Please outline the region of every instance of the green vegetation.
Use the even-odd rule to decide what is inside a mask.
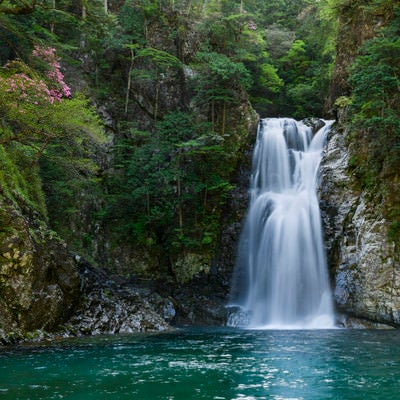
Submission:
[[[227,158],[230,153],[224,149],[224,139],[211,130],[208,123],[196,123],[193,115],[181,112],[166,114],[163,120],[157,123],[155,134],[132,128],[130,137],[120,142],[116,149],[115,163],[116,171],[110,177],[106,212],[104,218],[108,221],[119,221],[120,238],[153,249],[162,246],[165,255],[175,256],[183,251],[188,250],[204,253],[212,252],[215,245],[219,218],[219,210],[212,210],[231,187],[228,180],[232,171],[226,169],[229,164]]]
[[[165,272],[182,281],[209,267],[221,228],[221,211],[233,186],[233,176],[249,140],[249,130],[255,123],[254,109],[262,116],[288,115],[298,118],[322,115],[333,68],[338,16],[360,8],[371,15],[386,10],[385,28],[364,45],[349,71],[350,93],[341,93],[335,107],[350,107],[352,126],[363,150],[352,158],[352,166],[365,186],[373,186],[376,179],[398,169],[399,161],[399,61],[398,3],[372,0],[362,4],[345,0],[240,0],[235,1],[141,0],[76,2],[71,0],[12,1],[4,0],[0,2],[0,141],[1,163],[0,176],[1,196],[16,204],[22,202],[41,214],[74,250],[101,262],[119,257],[124,252],[125,259],[139,253],[142,260],[132,259],[131,271],[143,273],[143,259],[150,260],[155,275]],[[392,200],[389,215],[396,215],[397,205]],[[394,217],[393,232],[399,226]]]
[[[399,28],[400,15],[376,37],[366,42],[363,46],[359,55],[353,64],[350,71],[350,82],[353,86],[351,111],[353,128],[363,132],[363,140],[368,142],[368,150],[371,154],[374,163],[381,168],[385,165],[386,169],[395,169],[400,164],[400,111],[398,106],[400,98],[399,88],[400,84],[400,47]]]
[[[39,160],[56,165],[67,164],[67,169],[82,172],[91,170],[89,154],[85,154],[86,143],[102,140],[102,134],[98,118],[88,104],[88,100],[78,94],[72,96],[69,87],[65,84],[54,49],[36,46],[32,52],[33,64],[38,64],[38,68],[34,69],[20,60],[10,61],[0,72],[0,89],[2,93],[0,100],[1,119],[0,132],[0,141],[2,169],[1,189],[4,196],[16,202],[21,201],[28,204],[43,215],[47,215],[42,188]],[[58,180],[63,180],[63,173],[57,175]]]
[[[126,1],[116,13],[117,18],[112,37],[105,38],[103,45],[95,48],[105,59],[96,71],[97,96],[109,102],[111,95],[117,129],[113,169],[105,176],[106,196],[101,214],[104,227],[115,226],[106,232],[116,250],[128,242],[154,257],[180,280],[184,274],[182,264],[188,269],[186,258],[198,265],[199,270],[210,263],[219,236],[222,206],[232,187],[232,175],[245,148],[249,131],[249,102],[262,115],[293,115],[299,118],[311,115],[321,115],[329,81],[329,71],[333,58],[333,48],[326,43],[332,30],[329,22],[320,20],[318,7],[308,2],[276,2],[268,8],[263,1],[222,1],[188,2]],[[306,27],[294,22],[301,12]],[[315,33],[323,24],[324,34],[315,39]],[[286,34],[285,44],[273,39]]]
[[[398,181],[398,173],[400,166],[400,66],[400,4],[378,1],[369,3],[365,10],[371,15],[386,15],[387,23],[379,29],[371,39],[365,41],[349,70],[349,81],[351,88],[351,97],[347,98],[347,103],[342,105],[349,107],[348,125],[353,134],[354,150],[358,152],[352,156],[352,168],[357,175],[362,187],[373,193],[380,193],[383,197],[386,216],[390,222],[389,234],[391,239],[399,241],[400,235],[399,225],[400,219],[400,189]],[[385,14],[381,13],[384,6]]]

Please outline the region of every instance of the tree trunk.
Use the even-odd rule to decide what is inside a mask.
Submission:
[[[192,7],[191,1],[189,0],[187,10],[187,15],[189,15],[191,10],[191,5]]]
[[[150,217],[150,195],[148,187],[146,190],[146,208],[147,216]]]
[[[178,178],[177,182],[178,198],[178,210],[179,228],[182,229],[183,229],[183,213],[181,201],[181,180],[179,175]]]
[[[202,10],[202,14],[205,15],[207,10],[207,8],[208,0],[204,0],[203,3]]]
[[[225,134],[226,118],[226,112],[227,108],[225,100],[223,104],[222,122],[222,132],[221,132],[223,136]]]
[[[211,116],[212,128],[214,131],[215,126],[214,113],[215,103],[214,98],[211,102]]]
[[[54,22],[50,23],[50,29],[51,33],[54,33],[54,23],[52,23]],[[57,1],[53,0],[52,5],[53,10],[57,9],[56,8],[56,2]]]
[[[203,201],[203,210],[204,214],[207,206],[207,198],[208,194],[207,185],[204,190]]]
[[[130,48],[130,56],[131,56],[130,60],[130,64],[128,73],[128,77],[126,93],[125,104],[125,115],[127,115],[128,109],[129,99],[131,84],[131,73],[133,68],[134,62],[134,52],[132,48]]]
[[[86,38],[84,33],[82,31],[82,35],[80,41],[80,45],[81,49],[85,48],[86,46]],[[82,3],[82,7],[81,11],[82,15],[82,19],[86,19],[86,4],[85,0],[83,0]]]
[[[82,19],[86,19],[87,13],[86,5],[85,1],[83,2],[82,3]]]
[[[156,87],[155,99],[154,112],[154,125],[156,124],[158,116],[159,99],[160,81],[160,77],[158,74],[157,78]]]

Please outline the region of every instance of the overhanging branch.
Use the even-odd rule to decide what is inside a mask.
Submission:
[[[16,15],[24,15],[32,13],[37,5],[38,5],[38,0],[24,1],[20,1],[22,0],[17,1],[16,4],[12,4],[8,1],[2,0],[0,0],[0,13]]]

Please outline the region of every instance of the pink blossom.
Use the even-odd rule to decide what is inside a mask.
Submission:
[[[36,45],[31,55],[46,62],[49,67],[47,74],[48,82],[41,80],[35,79],[22,72],[18,72],[6,78],[0,77],[0,86],[4,93],[8,93],[20,104],[22,102],[37,105],[44,102],[52,104],[55,102],[60,102],[65,98],[71,97],[71,89],[64,81],[64,76],[61,71],[61,67],[54,48],[43,48]],[[6,67],[15,69],[15,63],[7,63]],[[13,106],[18,107],[17,104],[12,103]]]
[[[248,28],[251,30],[255,30],[253,31],[257,30],[257,27],[255,23],[253,22],[255,21],[250,20],[248,23]]]
[[[35,45],[32,55],[37,58],[46,61],[51,69],[47,72],[47,76],[51,82],[53,87],[50,91],[50,97],[59,101],[64,97],[71,97],[71,90],[68,85],[64,81],[64,76],[61,70],[61,66],[59,60],[56,55],[56,51],[54,48],[46,47],[42,47]]]

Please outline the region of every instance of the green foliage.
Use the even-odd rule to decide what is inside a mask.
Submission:
[[[248,88],[251,83],[251,79],[249,74],[244,65],[233,61],[223,54],[215,53],[198,53],[198,59],[200,62],[200,75],[195,76],[196,87],[198,95],[199,102],[209,102],[213,100],[235,102],[235,91],[239,91]]]
[[[146,15],[145,10],[131,2],[127,2],[121,7],[121,11],[118,15],[118,21],[127,39],[133,42],[141,45],[145,45],[146,41],[145,36],[145,28]]]
[[[360,139],[366,152],[365,162],[368,166],[373,162],[375,171],[390,170],[397,169],[400,165],[400,111],[398,105],[400,101],[399,89],[400,85],[400,43],[398,25],[399,19],[394,19],[392,23],[378,36],[366,42],[363,47],[360,54],[351,67],[349,80],[353,87],[351,111],[353,129],[361,134]],[[359,165],[362,170],[367,171],[366,165]]]
[[[204,114],[209,115],[214,130],[219,131],[225,135],[227,114],[227,105],[239,104],[245,93],[245,89],[249,87],[251,83],[251,76],[243,63],[235,62],[225,55],[217,53],[198,53],[197,73],[193,78],[193,82],[195,93],[194,102]]]
[[[31,148],[17,143],[13,143],[6,147],[0,145],[0,197],[10,200],[16,205],[21,204],[29,205],[33,209],[38,212],[45,218],[47,214],[44,196],[42,189],[42,183],[39,172],[38,167],[35,162],[34,153]]]
[[[305,2],[297,18],[298,26],[292,32],[283,26],[275,25],[268,32],[272,33],[272,40],[271,45],[280,46],[283,40],[283,48],[269,50],[272,54],[276,54],[276,63],[279,75],[285,83],[279,98],[274,101],[279,104],[280,114],[283,114],[282,108],[286,108],[284,114],[288,114],[300,119],[310,115],[315,116],[322,115],[325,101],[329,85],[335,50],[334,42],[335,26],[335,21],[322,18],[321,12],[324,2]],[[283,53],[283,49],[287,50]]]
[[[261,85],[269,90],[270,92],[275,93],[281,89],[283,85],[283,80],[278,76],[276,68],[270,64],[265,63],[260,65],[260,76],[259,81]]]
[[[182,65],[178,58],[165,51],[153,48],[147,47],[146,48],[139,50],[137,54],[137,58],[143,58],[149,60],[151,64],[155,66],[160,72],[169,68],[178,68]]]
[[[134,241],[153,250],[161,246],[172,259],[184,251],[200,252],[206,254],[213,251],[218,233],[218,223],[210,224],[210,219],[219,219],[216,207],[231,187],[227,180],[230,171],[225,171],[223,144],[223,139],[211,130],[209,125],[196,121],[192,114],[177,112],[168,114],[157,123],[157,130],[153,133],[140,131],[133,127],[130,131],[130,138],[119,144],[116,155],[119,172],[112,177],[108,191],[110,196],[109,207],[104,218],[109,221],[116,219],[120,221],[120,228],[124,233],[124,238],[129,237]]]
[[[389,239],[394,241],[399,242],[400,238],[400,224],[398,220],[396,220],[391,222],[389,232]]]
[[[335,106],[339,107],[340,108],[345,108],[351,105],[352,104],[352,100],[349,97],[345,96],[339,96],[335,101]]]
[[[39,156],[43,153],[45,147],[51,141],[57,138],[68,138],[68,140],[78,142],[83,140],[82,134],[94,140],[102,140],[98,118],[88,104],[88,100],[81,95],[77,95],[70,99],[56,100],[50,96],[50,90],[37,72],[21,62],[14,62],[11,67],[4,70],[3,74],[0,73],[0,90],[2,94],[0,101],[0,109],[2,113],[2,120],[6,127],[12,127],[12,129],[0,129],[0,143],[6,144],[12,141],[17,141],[36,148]],[[67,114],[70,118],[64,118]]]
[[[203,52],[212,52],[221,53],[236,61],[242,62],[250,73],[252,82],[248,89],[253,106],[262,116],[281,115],[291,115],[298,118],[314,115],[321,115],[329,83],[333,63],[335,23],[332,19],[322,18],[321,10],[325,3],[306,0],[302,1],[279,0],[271,1],[253,0],[249,1],[221,2],[219,6],[215,5],[202,26],[208,38],[203,48]]]
[[[297,117],[321,115],[324,92],[327,88],[333,49],[329,22],[320,20],[319,2],[308,0],[189,1],[183,0],[145,0],[110,2],[107,13],[101,0],[82,3],[62,0],[47,7],[36,7],[26,15],[0,14],[0,59],[2,63],[19,58],[19,70],[2,69],[0,73],[2,123],[0,139],[9,152],[13,145],[29,151],[36,169],[38,159],[51,223],[76,248],[94,246],[92,220],[100,221],[115,244],[146,250],[163,265],[188,279],[200,268],[207,269],[219,234],[222,206],[232,187],[232,175],[242,154],[248,132],[248,99],[262,116],[291,114]],[[103,141],[98,121],[84,96],[75,94],[56,103],[48,103],[42,81],[50,88],[50,82],[44,78],[49,70],[31,57],[34,44],[56,47],[65,64],[70,63],[69,73],[77,85],[88,81],[87,91],[112,115],[113,145],[109,168],[98,175],[97,152]],[[20,97],[25,93],[7,92],[6,79],[21,72],[35,83],[26,93],[30,103]],[[33,196],[21,182],[18,191],[27,197]],[[188,262],[193,262],[196,266],[188,269]],[[83,243],[75,245],[78,236]]]
[[[349,127],[353,133],[352,139],[354,143],[351,166],[362,187],[374,195],[381,194],[383,198],[383,212],[390,224],[388,232],[389,238],[398,244],[400,240],[399,229],[399,214],[400,207],[399,194],[398,173],[400,166],[400,94],[399,90],[400,84],[400,8],[398,4],[391,3],[385,10],[387,22],[385,27],[377,31],[375,37],[364,42],[358,56],[350,67],[349,81],[352,87],[351,99],[344,99],[349,111]],[[383,1],[375,1],[364,5],[372,15],[382,12]]]
[[[52,225],[67,239],[69,230],[66,222],[74,209],[76,213],[79,206],[78,197],[84,190],[93,189],[92,181],[97,168],[96,162],[92,158],[91,152],[94,146],[99,145],[105,140],[98,117],[90,105],[88,99],[79,94],[71,95],[70,89],[65,83],[53,49],[36,47],[33,54],[44,58],[40,60],[31,59],[36,69],[21,61],[12,61],[0,70],[0,141],[2,169],[0,176],[0,187],[2,195],[7,199],[12,201],[20,207],[29,207],[42,215],[42,219],[48,216]]]

